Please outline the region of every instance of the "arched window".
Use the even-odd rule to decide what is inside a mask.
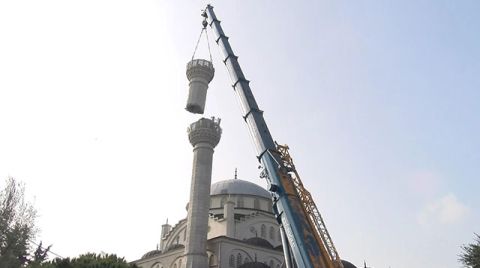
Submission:
[[[235,257],[232,253],[232,255],[230,255],[229,262],[229,267],[235,267]]]
[[[227,196],[226,198],[225,196],[221,198],[221,202],[220,206],[223,208],[227,200]]]
[[[163,268],[163,266],[161,266],[161,264],[157,262],[153,264],[151,268]]]
[[[280,264],[278,264],[277,263],[276,268],[280,268]]]
[[[180,259],[179,262],[179,267],[182,268],[182,259]]]
[[[176,244],[179,244],[179,236],[177,236],[176,239]]]
[[[240,267],[242,264],[242,257],[241,253],[238,253],[237,256],[237,266],[235,267]]]
[[[270,268],[273,268],[274,267],[274,263],[273,260],[270,260],[269,265]]]
[[[254,200],[254,209],[260,209],[260,203],[258,199],[256,197]]]
[[[215,262],[213,253],[211,256],[210,254],[209,261],[209,265],[212,266],[216,263],[213,262]]]
[[[274,240],[274,229],[275,228],[271,227],[269,229],[269,238],[272,240]]]
[[[177,268],[177,264],[175,263],[173,267],[173,268]]]
[[[238,197],[237,202],[237,207],[239,208],[243,208],[244,206],[244,201],[243,197]]]
[[[261,226],[261,236],[262,238],[266,238],[266,227],[263,223]]]

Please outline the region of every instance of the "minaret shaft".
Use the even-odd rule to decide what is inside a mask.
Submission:
[[[219,122],[212,119],[201,118],[200,120],[192,124],[189,129],[189,139],[194,148],[192,176],[190,194],[190,199],[188,207],[187,226],[187,240],[185,248],[186,268],[208,268],[208,263],[206,250],[208,227],[208,222],[210,202],[210,193],[212,169],[214,147],[218,144],[221,134],[221,130],[219,126]]]
[[[193,170],[190,193],[190,199],[188,212],[187,233],[188,241],[185,249],[185,253],[187,256],[187,267],[207,267],[206,245],[208,229],[208,214],[210,202],[210,191],[213,153],[213,149],[206,146],[197,145],[194,150]]]

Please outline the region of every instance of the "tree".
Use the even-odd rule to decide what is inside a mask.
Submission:
[[[11,268],[23,267],[28,264],[39,264],[46,260],[50,246],[44,249],[41,242],[31,256],[30,254],[31,242],[35,237],[38,231],[34,224],[37,216],[37,212],[33,205],[25,200],[25,188],[24,184],[17,181],[13,178],[8,178],[4,188],[0,190],[0,267]]]
[[[51,261],[44,263],[38,267],[45,268],[96,268],[100,267],[105,268],[137,268],[137,266],[132,264],[127,263],[124,258],[118,257],[114,254],[102,254],[88,253],[79,256],[78,258],[62,258],[57,258]]]
[[[25,189],[24,185],[13,178],[8,178],[5,186],[0,193],[0,267],[20,267],[27,263],[29,259],[29,241],[35,238],[37,231],[35,227],[35,221],[37,213],[33,205],[25,200]]]
[[[460,256],[460,261],[465,267],[476,268],[480,268],[480,237],[478,234],[474,234],[476,235],[475,242],[470,244],[461,246],[462,252],[459,256]]]

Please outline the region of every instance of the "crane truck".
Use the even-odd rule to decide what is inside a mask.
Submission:
[[[228,71],[235,92],[241,106],[242,116],[246,123],[254,143],[258,159],[262,168],[261,177],[266,178],[268,189],[272,195],[273,211],[280,226],[286,268],[296,267],[301,268],[343,268],[342,262],[312,197],[301,181],[289,152],[288,146],[280,145],[274,141],[263,116],[263,111],[259,108],[252,91],[228,40],[217,18],[211,5],[207,5],[202,14],[204,27],[208,24],[214,33],[215,40],[221,51],[224,63]]]

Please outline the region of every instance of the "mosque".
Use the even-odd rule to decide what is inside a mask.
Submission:
[[[202,268],[206,267],[231,268],[280,268],[285,267],[283,250],[279,226],[272,211],[272,202],[270,193],[263,188],[249,181],[238,179],[236,172],[234,179],[221,181],[211,184],[211,174],[214,148],[219,142],[221,133],[220,120],[203,118],[190,125],[188,130],[189,138],[194,151],[190,196],[190,200],[187,206],[188,216],[171,226],[168,222],[162,225],[160,241],[156,250],[149,251],[133,263],[142,268]],[[345,268],[356,268],[351,263],[343,262]]]
[[[207,251],[208,267],[269,267],[278,268],[282,267],[284,260],[281,240],[278,225],[271,210],[272,205],[269,192],[253,183],[235,178],[215,183],[211,186],[210,205],[208,216]],[[173,226],[167,223],[162,226],[160,245],[158,249],[147,252],[140,260],[134,261],[138,266],[144,268],[176,268],[185,267],[186,260],[184,254],[187,238],[187,219],[183,219]]]
[[[147,252],[140,259],[131,262],[142,268],[205,268],[209,267],[226,268],[280,268],[285,267],[284,256],[279,226],[272,211],[272,200],[269,192],[256,184],[243,180],[238,179],[236,173],[234,179],[226,180],[211,184],[211,179],[214,149],[219,142],[221,136],[220,119],[212,118],[201,118],[188,127],[188,137],[193,149],[193,164],[189,202],[187,206],[187,217],[171,226],[168,222],[162,225],[160,241],[157,249]],[[187,77],[189,81],[190,92],[186,108],[189,112],[203,114],[208,84],[212,79],[214,72],[213,66],[210,61],[199,59],[194,59],[187,64]],[[356,267],[344,261],[344,268]]]

